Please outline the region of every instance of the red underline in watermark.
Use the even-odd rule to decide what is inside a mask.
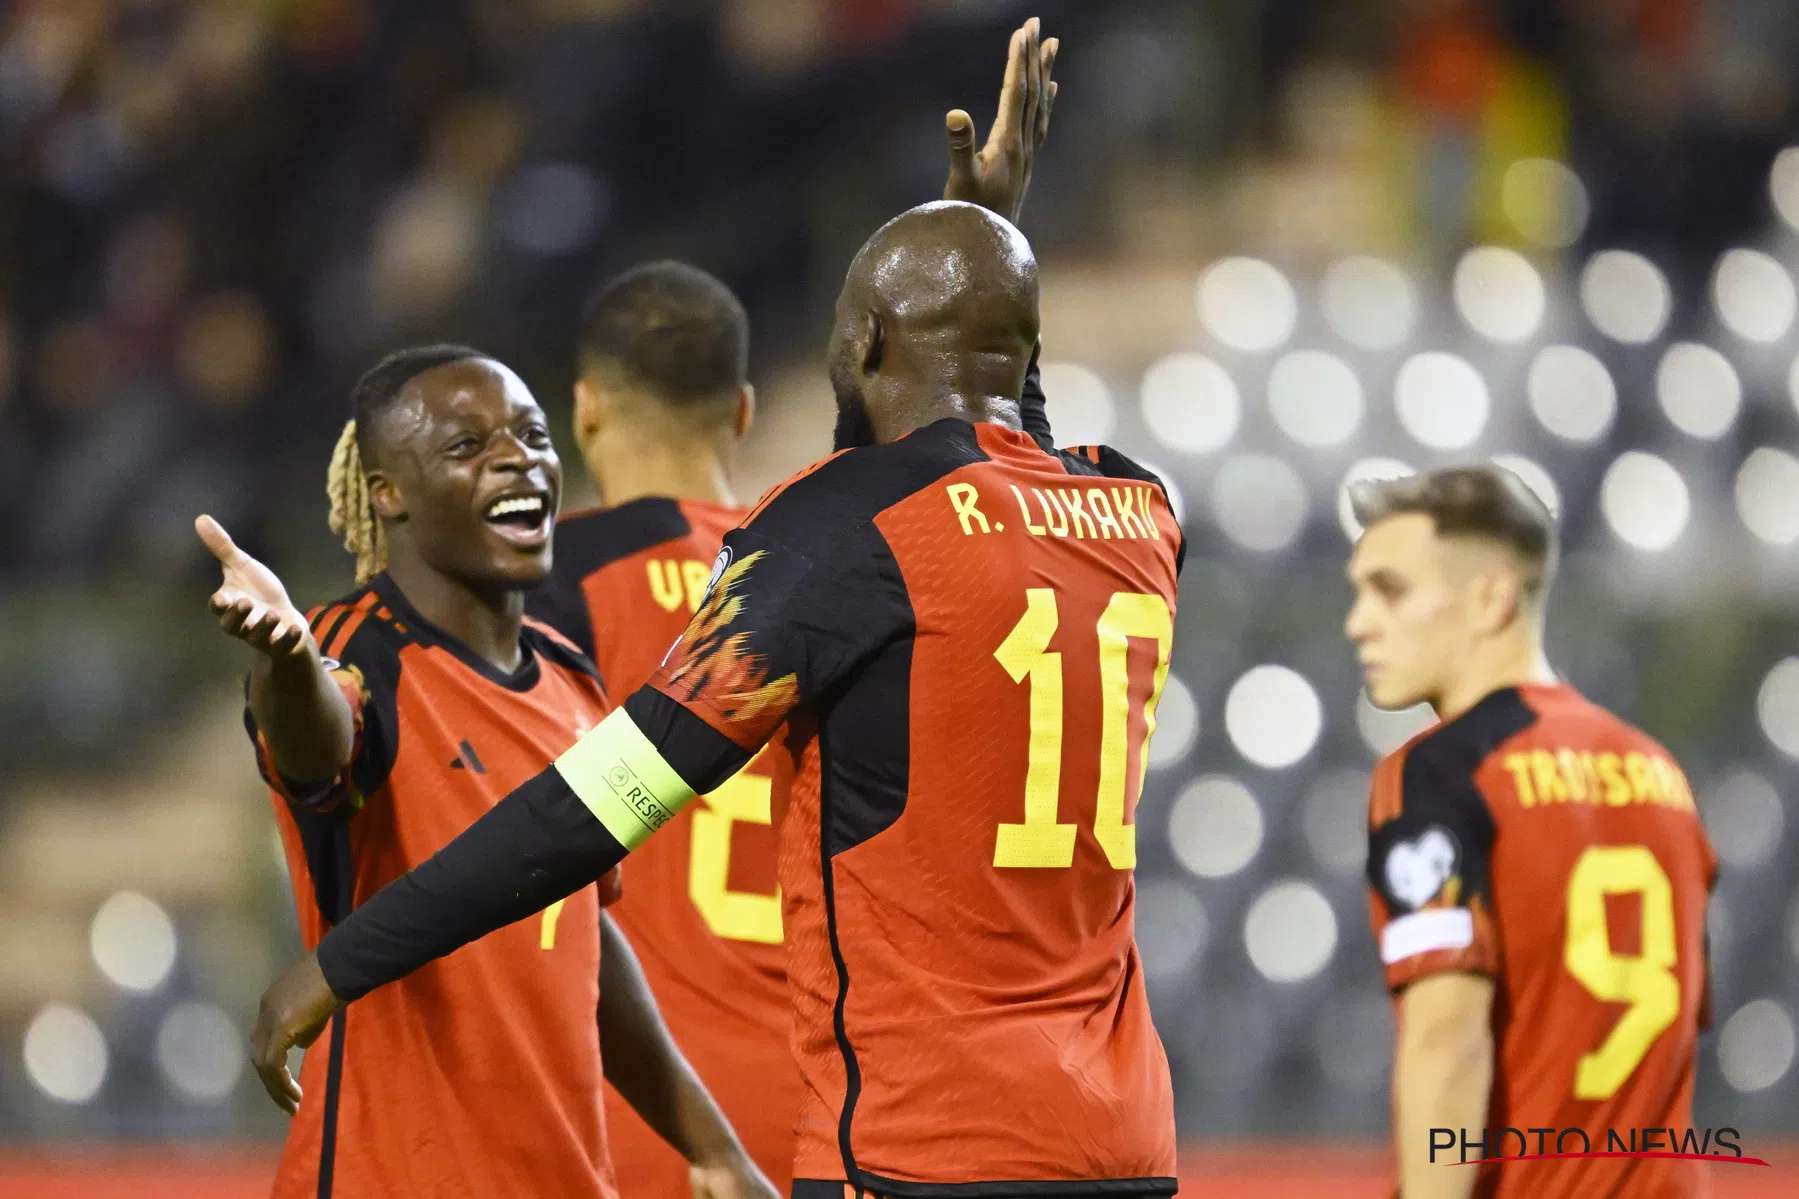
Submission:
[[[1444,1164],[1453,1165],[1478,1165],[1512,1163],[1547,1160],[1602,1159],[1657,1159],[1699,1161],[1723,1164],[1736,1164],[1768,1167],[1771,1163],[1759,1158],[1676,1152],[1588,1151],[1590,1152],[1528,1154],[1487,1158]]]

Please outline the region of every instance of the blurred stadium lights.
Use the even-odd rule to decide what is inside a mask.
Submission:
[[[1327,271],[1321,284],[1321,306],[1326,322],[1337,335],[1350,344],[1366,350],[1388,350],[1399,346],[1410,336],[1417,321],[1417,303],[1412,284],[1400,268],[1381,258],[1356,254],[1336,262]]]
[[[1594,254],[1584,267],[1580,281],[1580,300],[1591,324],[1607,337],[1628,344],[1642,344],[1656,339],[1666,327],[1673,302],[1668,281],[1660,269],[1642,255],[1630,251],[1607,250]]]
[[[1166,677],[1164,687],[1155,711],[1155,731],[1148,748],[1147,764],[1150,769],[1159,769],[1181,762],[1191,750],[1198,736],[1200,725],[1198,708],[1190,690],[1177,674],[1170,671]]]
[[[1664,413],[1675,427],[1690,436],[1706,440],[1715,440],[1729,431],[1739,415],[1742,398],[1741,383],[1730,361],[1716,349],[1699,343],[1677,342],[1666,349],[1658,365],[1656,375],[1657,398]]]
[[[1212,477],[1211,500],[1216,520],[1223,531],[1234,543],[1258,552],[1277,552],[1291,545],[1305,522],[1309,503],[1304,481],[1286,461],[1269,455],[1245,454],[1228,459]]]
[[[1074,445],[1099,445],[1108,441],[1115,426],[1115,411],[1111,391],[1097,373],[1085,366],[1069,362],[1046,362],[1041,365],[1041,382],[1045,393],[1047,410],[1059,444]]]
[[[1355,434],[1363,417],[1364,399],[1362,384],[1350,365],[1337,356],[1318,350],[1297,350],[1284,355],[1274,364],[1267,381],[1268,407],[1277,427],[1295,442],[1316,450],[1341,446]]]
[[[1237,385],[1229,373],[1214,360],[1194,352],[1176,352],[1163,357],[1145,370],[1140,389],[1140,406],[1145,425],[1158,442],[1170,448],[1189,453],[1204,453],[1226,446],[1237,432],[1241,418],[1241,403]]]
[[[1421,444],[1434,449],[1449,450],[1463,449],[1475,443],[1485,428],[1491,410],[1486,380],[1467,360],[1448,352],[1428,351],[1412,355],[1401,366],[1394,382],[1394,399],[1399,422],[1406,432]]]
[[[1787,657],[1774,665],[1764,678],[1758,690],[1756,702],[1757,717],[1764,734],[1773,746],[1789,757],[1799,758],[1799,657]]]
[[[1590,214],[1590,201],[1586,187],[1576,173],[1563,162],[1545,158],[1523,158],[1512,161],[1501,179],[1501,207],[1513,226],[1530,241],[1545,248],[1560,249],[1572,245],[1584,230]]]
[[[1743,523],[1755,537],[1772,546],[1788,546],[1799,540],[1799,459],[1786,451],[1769,447],[1762,447],[1750,452],[1737,473],[1734,491],[1737,510]]]
[[[108,1069],[108,1053],[104,1036],[95,1021],[81,1010],[67,1004],[51,1003],[42,1008],[28,1024],[23,1038],[22,1057],[27,1076],[40,1091],[59,1102],[82,1105],[93,1099],[103,1085]]]
[[[1766,862],[1777,851],[1784,827],[1784,814],[1779,794],[1764,776],[1746,768],[1736,770],[1715,783],[1701,797],[1701,810],[1705,826],[1720,858],[1726,866],[1739,869],[1753,868]]]
[[[175,962],[177,947],[174,925],[165,911],[151,899],[132,891],[117,892],[100,906],[90,926],[90,948],[97,967],[115,984],[129,991],[146,992],[155,989],[167,978]]]
[[[1303,981],[1326,968],[1335,950],[1338,933],[1335,916],[1326,897],[1308,881],[1288,879],[1269,885],[1251,905],[1244,922],[1244,943],[1252,965],[1268,980],[1281,983]]]
[[[1275,267],[1266,261],[1248,257],[1232,257],[1215,262],[1202,273],[1197,288],[1198,311],[1205,328],[1221,344],[1245,352],[1260,352],[1277,348],[1289,339],[1297,319],[1297,301],[1291,282]]]
[[[1169,844],[1179,864],[1199,878],[1224,878],[1238,873],[1253,861],[1263,840],[1264,824],[1261,808],[1251,792],[1239,780],[1223,775],[1209,775],[1190,782],[1181,790],[1170,807],[1168,829]]]
[[[1561,514],[1561,493],[1559,487],[1546,468],[1528,458],[1518,455],[1503,454],[1495,456],[1492,460],[1494,464],[1516,475],[1543,503],[1553,517],[1559,518]]]
[[[177,1092],[197,1102],[216,1102],[229,1096],[234,1090],[245,1064],[244,1036],[224,1011],[210,1003],[190,1001],[176,1005],[162,1021],[155,1039],[156,1060],[166,1079]]]
[[[1727,1083],[1741,1093],[1765,1090],[1780,1081],[1792,1064],[1795,1050],[1795,1032],[1790,1014],[1776,999],[1762,998],[1747,1003],[1730,1016],[1719,1035],[1717,1052],[1720,1069]]]
[[[1355,724],[1364,744],[1377,755],[1384,756],[1398,749],[1414,736],[1436,723],[1436,715],[1428,704],[1419,704],[1408,708],[1390,711],[1376,707],[1363,689],[1358,693],[1355,704]]]
[[[1739,336],[1754,342],[1773,343],[1783,338],[1792,326],[1798,301],[1791,276],[1774,258],[1758,250],[1737,248],[1726,251],[1720,258],[1711,281],[1711,295],[1715,310],[1724,324]]]
[[[1369,772],[1345,766],[1321,775],[1308,789],[1301,808],[1301,832],[1310,854],[1326,872],[1341,877],[1357,876],[1365,865],[1369,804]]]
[[[1224,712],[1225,731],[1236,750],[1246,760],[1265,769],[1285,769],[1302,759],[1315,745],[1322,730],[1322,707],[1316,690],[1306,678],[1290,668],[1275,664],[1263,664],[1253,667],[1234,682],[1227,694]]]
[[[1464,252],[1453,274],[1452,291],[1456,308],[1469,327],[1490,341],[1506,344],[1521,342],[1533,335],[1542,323],[1546,307],[1546,296],[1543,281],[1531,263],[1515,250],[1493,246],[1479,246]]]
[[[1604,436],[1611,426],[1617,410],[1616,386],[1604,363],[1588,351],[1572,345],[1550,345],[1538,351],[1529,369],[1526,386],[1530,407],[1538,422],[1551,434],[1566,441],[1588,444]]]
[[[1366,480],[1376,480],[1397,478],[1416,473],[1414,468],[1399,459],[1384,457],[1371,457],[1359,460],[1350,466],[1338,488],[1338,515],[1340,524],[1346,536],[1352,541],[1359,539],[1362,529],[1353,512],[1348,491],[1353,484]]]
[[[1770,194],[1775,209],[1791,229],[1799,232],[1799,147],[1788,147],[1778,153],[1771,168],[1769,184]]]
[[[1796,355],[1789,369],[1787,378],[1788,396],[1796,413],[1799,413],[1799,355]]]
[[[1600,501],[1602,513],[1615,534],[1628,545],[1645,551],[1660,551],[1672,545],[1684,531],[1690,515],[1691,503],[1687,486],[1677,469],[1660,457],[1642,451],[1626,451],[1608,467],[1601,484]]]
[[[1140,878],[1136,888],[1135,935],[1148,977],[1158,979],[1179,976],[1191,968],[1202,954],[1209,939],[1209,924],[1203,903],[1187,886],[1173,877]]]

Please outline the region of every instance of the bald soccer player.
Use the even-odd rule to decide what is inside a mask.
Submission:
[[[1385,709],[1430,703],[1441,720],[1377,765],[1372,786],[1368,867],[1374,927],[1399,1020],[1394,1086],[1396,1147],[1404,1199],[1463,1199],[1469,1195],[1561,1199],[1672,1199],[1705,1194],[1705,1165],[1666,1157],[1519,1161],[1461,1168],[1460,1161],[1614,1150],[1612,1130],[1637,1149],[1637,1130],[1654,1131],[1665,1152],[1690,1147],[1696,1040],[1706,1005],[1705,908],[1716,865],[1686,780],[1666,749],[1554,677],[1543,649],[1544,608],[1556,561],[1551,513],[1513,474],[1481,465],[1356,486],[1350,498],[1365,527],[1347,569],[1356,595],[1345,630],[1358,649],[1372,702]]]
[[[794,1194],[841,1196],[845,1184],[883,1194],[1169,1194],[1175,1189],[1172,1099],[1165,1056],[1150,1020],[1134,939],[1134,805],[1169,657],[1181,535],[1156,477],[1107,448],[1052,452],[1021,429],[1019,395],[1038,331],[1036,269],[1028,244],[1012,225],[970,204],[939,203],[910,211],[881,229],[855,258],[839,303],[830,367],[844,429],[856,443],[773,491],[726,541],[701,610],[650,682],[561,759],[445,850],[356,912],[270,989],[256,1040],[258,1061],[269,1070],[341,1005],[608,869],[693,798],[731,775],[786,722],[778,750],[794,777],[778,820],[795,1043],[805,1081]]]

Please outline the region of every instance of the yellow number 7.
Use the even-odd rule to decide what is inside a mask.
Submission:
[[[1612,1097],[1644,1059],[1656,1039],[1677,1019],[1682,1001],[1674,968],[1677,952],[1671,880],[1647,846],[1589,847],[1577,861],[1569,879],[1566,909],[1567,931],[1563,963],[1569,974],[1599,1000],[1629,1005],[1601,1046],[1579,1058],[1573,1096],[1583,1100],[1603,1100]],[[1639,953],[1633,956],[1616,954],[1611,947],[1604,904],[1607,894],[1639,894],[1641,929]]]
[[[1016,683],[1029,681],[1029,735],[1023,823],[1003,823],[998,827],[993,861],[996,867],[1061,868],[1072,865],[1077,826],[1058,820],[1064,720],[1062,654],[1047,650],[1060,622],[1055,592],[1049,588],[1031,588],[1026,591],[1026,611],[993,655]],[[1144,737],[1138,753],[1137,774],[1140,788],[1157,706],[1167,675],[1172,642],[1172,617],[1165,599],[1152,593],[1115,592],[1097,623],[1102,723],[1094,834],[1112,867],[1131,870],[1136,864],[1135,826],[1124,822],[1129,764],[1130,709],[1128,649],[1131,638],[1154,641],[1157,650],[1151,691],[1144,704]]]

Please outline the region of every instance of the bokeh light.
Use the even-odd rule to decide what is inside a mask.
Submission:
[[[1711,291],[1714,307],[1722,322],[1739,336],[1754,342],[1769,343],[1779,340],[1791,327],[1798,302],[1792,278],[1774,258],[1760,251],[1737,248],[1726,251],[1720,258],[1712,278]]]
[[[90,950],[99,969],[118,986],[135,991],[149,991],[159,986],[172,970],[177,950],[175,929],[167,913],[151,899],[132,891],[120,891],[104,902],[97,912],[90,927]]]
[[[1185,452],[1200,453],[1217,449],[1229,443],[1237,431],[1241,416],[1241,404],[1237,386],[1228,372],[1216,362],[1198,353],[1182,352],[1168,355],[1147,368],[1141,384],[1140,399],[1143,418],[1151,434],[1163,445]]]
[[[1792,230],[1799,231],[1799,147],[1787,147],[1777,154],[1770,172],[1769,191],[1776,211]]]
[[[1202,274],[1198,286],[1198,310],[1206,330],[1221,343],[1236,350],[1256,352],[1277,348],[1290,337],[1297,318],[1297,301],[1292,285],[1278,269],[1262,259],[1235,257],[1217,261]]]
[[[1337,503],[1339,522],[1346,535],[1352,542],[1360,537],[1362,528],[1354,513],[1350,497],[1350,488],[1357,482],[1400,478],[1417,472],[1410,465],[1398,459],[1382,457],[1372,457],[1359,460],[1351,465],[1339,486]]]
[[[1283,355],[1271,370],[1267,385],[1268,404],[1272,417],[1282,432],[1301,445],[1320,449],[1340,446],[1353,436],[1361,423],[1364,407],[1363,386],[1352,368],[1342,359],[1320,350],[1300,350]]]
[[[1373,256],[1357,255],[1338,260],[1325,274],[1321,288],[1321,306],[1327,324],[1344,342],[1368,350],[1388,350],[1401,344],[1411,335],[1418,317],[1414,288],[1405,273],[1391,262]]]
[[[1788,657],[1777,663],[1764,677],[1757,694],[1757,716],[1761,729],[1772,745],[1789,757],[1799,758],[1799,657]]]
[[[1200,725],[1197,705],[1190,690],[1177,674],[1170,670],[1165,679],[1164,688],[1156,708],[1156,727],[1148,750],[1147,763],[1150,769],[1159,769],[1182,761],[1191,750],[1198,736]]]
[[[84,1104],[93,1099],[103,1085],[108,1069],[108,1053],[105,1040],[97,1024],[83,1010],[64,1004],[55,1003],[44,1006],[32,1019],[24,1034],[22,1057],[27,1076],[38,1089],[55,1100],[70,1104]]]
[[[1541,425],[1550,433],[1569,442],[1590,443],[1604,436],[1611,426],[1617,410],[1616,386],[1609,371],[1597,357],[1582,348],[1566,345],[1553,345],[1542,348],[1533,359],[1527,378],[1526,388],[1531,410]]]
[[[1487,385],[1478,371],[1464,359],[1451,353],[1432,351],[1413,355],[1400,366],[1394,385],[1396,411],[1403,429],[1416,440],[1429,448],[1449,450],[1462,449],[1474,444],[1486,426],[1490,405]]]
[[[1292,765],[1307,755],[1316,743],[1322,729],[1322,707],[1316,691],[1306,678],[1288,667],[1264,663],[1249,670],[1234,683],[1227,694],[1224,716],[1226,733],[1239,754],[1252,763],[1266,769],[1281,769]]]
[[[1045,394],[1047,413],[1059,445],[1098,445],[1107,443],[1115,426],[1114,398],[1105,383],[1091,368],[1072,362],[1047,362],[1040,365],[1041,384]]]
[[[1481,246],[1465,251],[1454,272],[1452,291],[1457,310],[1470,328],[1493,342],[1514,343],[1528,339],[1540,327],[1547,303],[1542,279],[1528,260],[1514,250],[1493,246]]]
[[[1302,880],[1284,880],[1267,887],[1251,905],[1244,923],[1244,942],[1252,965],[1268,980],[1280,983],[1301,981],[1317,974],[1329,963],[1337,944],[1337,922],[1328,901],[1313,884]]]
[[[1584,229],[1590,214],[1590,202],[1587,190],[1578,175],[1561,161],[1544,158],[1521,158],[1508,165],[1501,182],[1501,206],[1507,217],[1518,231],[1535,244],[1550,248],[1564,248],[1573,244]]]
[[[1656,374],[1657,397],[1663,412],[1675,427],[1693,437],[1714,440],[1726,433],[1734,423],[1741,408],[1742,394],[1740,380],[1727,358],[1714,348],[1697,343],[1681,342],[1669,347],[1662,356]]]
[[[1583,309],[1596,329],[1613,340],[1629,344],[1641,344],[1654,340],[1665,329],[1671,311],[1672,295],[1666,276],[1648,259],[1631,251],[1607,250],[1592,255],[1581,273],[1580,294]]]
[[[1135,938],[1143,958],[1145,972],[1153,979],[1177,977],[1187,972],[1202,954],[1209,940],[1209,923],[1203,903],[1187,886],[1172,878],[1139,879],[1136,889],[1135,918]]]
[[[1784,815],[1779,794],[1768,780],[1752,770],[1739,769],[1724,777],[1701,795],[1700,804],[1705,826],[1720,858],[1726,865],[1735,868],[1752,868],[1765,862],[1777,851],[1784,829]]]
[[[1755,537],[1771,545],[1786,546],[1799,540],[1799,459],[1786,451],[1762,446],[1749,454],[1737,474],[1734,489],[1737,511],[1744,524]]]
[[[1607,469],[1600,490],[1600,507],[1609,526],[1621,540],[1635,548],[1654,552],[1668,548],[1680,537],[1690,517],[1690,500],[1686,483],[1677,470],[1663,458],[1643,452],[1631,450],[1619,456]]]
[[[1224,463],[1213,477],[1211,491],[1213,510],[1220,527],[1231,540],[1246,548],[1261,552],[1275,552],[1291,545],[1306,520],[1308,501],[1304,481],[1293,468],[1280,459],[1261,454],[1243,454]]]
[[[1384,756],[1398,749],[1414,736],[1436,723],[1436,715],[1429,705],[1421,703],[1404,709],[1386,710],[1373,705],[1365,690],[1358,694],[1355,707],[1355,719],[1358,732],[1365,745],[1375,754]]]
[[[1718,1062],[1725,1081],[1738,1092],[1755,1092],[1765,1090],[1780,1081],[1792,1064],[1795,1050],[1795,1032],[1790,1014],[1776,999],[1762,998],[1743,1005],[1726,1021],[1718,1038]]]
[[[193,1100],[215,1102],[228,1096],[235,1088],[245,1062],[244,1037],[226,1013],[213,1004],[190,1001],[176,1005],[164,1019],[157,1033],[155,1048],[157,1063],[170,1083],[180,1093]]]
[[[1263,839],[1264,825],[1261,808],[1246,786],[1229,776],[1210,775],[1196,780],[1183,788],[1170,807],[1169,838],[1174,855],[1184,868],[1200,878],[1223,878],[1241,871],[1254,859]]]
[[[1559,518],[1561,511],[1561,490],[1547,469],[1531,459],[1518,455],[1496,455],[1492,463],[1514,474],[1542,501],[1552,517]]]
[[[1301,806],[1301,832],[1311,855],[1326,872],[1340,877],[1360,874],[1366,862],[1370,775],[1367,771],[1341,767],[1322,775],[1310,787]]]

